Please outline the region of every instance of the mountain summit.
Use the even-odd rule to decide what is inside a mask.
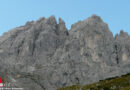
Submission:
[[[71,29],[67,30],[66,26],[64,21],[60,18],[58,24],[54,16],[47,18],[41,18],[37,21],[28,22],[23,26],[14,29],[4,34],[0,38],[0,77],[4,77],[4,82],[9,83],[14,87],[18,87],[23,88],[26,90],[55,90],[62,87],[67,86],[78,84],[84,85],[99,81],[99,80],[103,80],[107,78],[118,76],[125,74],[130,73],[130,36],[122,30],[119,35],[114,37],[107,24],[103,22],[103,20],[99,16],[93,15],[86,20],[77,22],[76,24],[73,24]]]

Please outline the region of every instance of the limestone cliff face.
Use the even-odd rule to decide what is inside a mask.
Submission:
[[[125,32],[121,31],[119,35],[113,36],[109,29],[107,24],[103,22],[99,16],[93,15],[86,20],[82,21],[75,24],[73,24],[71,30],[67,30],[64,21],[60,18],[58,24],[54,16],[47,19],[46,18],[42,18],[37,21],[33,22],[27,22],[25,26],[18,27],[6,33],[2,36],[0,38],[0,76],[5,78],[5,81],[11,83],[13,87],[22,87],[26,90],[55,90],[58,88],[65,86],[77,84],[82,84],[82,85],[91,83],[99,81],[109,77],[119,76],[123,74],[130,73],[130,36]]]

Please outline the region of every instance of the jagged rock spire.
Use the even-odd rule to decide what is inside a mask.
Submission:
[[[60,31],[66,31],[66,26],[64,21],[60,18],[59,19],[59,25],[58,26]]]

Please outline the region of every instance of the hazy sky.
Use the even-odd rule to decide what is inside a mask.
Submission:
[[[25,24],[27,22],[25,21],[30,21],[39,19],[41,17],[48,17],[52,15],[56,16],[57,20],[60,16],[66,23],[67,28],[69,28],[72,26],[70,25],[80,20],[86,19],[87,18],[93,14],[96,14],[100,16],[104,21],[108,23],[110,29],[114,34],[119,32],[122,29],[130,34],[130,0],[0,0],[0,35],[5,32],[6,32],[11,29]]]

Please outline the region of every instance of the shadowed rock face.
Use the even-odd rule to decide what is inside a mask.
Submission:
[[[27,22],[25,26],[18,27],[6,33],[0,37],[0,76],[5,78],[5,82],[11,83],[13,87],[22,87],[26,90],[55,90],[60,87],[72,85],[77,84],[82,84],[80,85],[88,84],[102,80],[109,77],[119,76],[123,74],[130,73],[130,37],[126,32],[121,31],[119,35],[113,36],[109,29],[107,24],[103,22],[99,16],[93,15],[86,20],[81,21],[75,24],[73,24],[71,30],[68,31],[66,28],[65,23],[60,17],[58,24],[54,16],[47,19],[46,18],[42,18],[37,21],[33,22]]]

